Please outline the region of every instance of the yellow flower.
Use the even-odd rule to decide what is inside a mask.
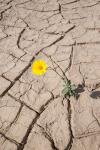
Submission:
[[[32,72],[33,74],[41,76],[42,75],[46,73],[48,67],[45,61],[43,60],[36,60],[32,65]]]

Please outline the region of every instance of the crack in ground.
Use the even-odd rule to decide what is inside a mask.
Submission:
[[[93,42],[78,42],[75,44],[72,45],[89,45],[100,44],[100,41],[97,41]]]
[[[32,120],[31,124],[30,124],[28,129],[24,137],[19,145],[18,144],[17,150],[23,150],[27,142],[27,140],[29,136],[29,135],[31,132],[35,124],[39,118],[40,116],[40,114],[39,114]]]
[[[65,71],[65,74],[69,69],[70,71],[70,69],[72,65],[73,53],[73,45],[72,48],[69,59],[70,61],[68,66]]]
[[[18,81],[23,74],[28,70],[35,58],[43,49],[50,47],[58,42],[64,38],[67,33],[71,31],[71,30],[75,28],[74,24],[71,28],[66,31],[64,35],[61,36],[53,42],[47,46],[46,46],[38,51],[35,55],[34,57],[33,55],[33,57],[28,64],[22,71],[14,80],[6,90],[4,91],[3,92],[0,96],[1,97],[3,97],[12,87],[16,82],[17,81]],[[25,29],[23,29],[22,31],[23,33]],[[18,44],[20,40],[19,39],[17,43]],[[19,38],[20,39],[20,35]]]
[[[0,97],[3,97],[12,87],[16,82],[16,80],[17,82],[20,78],[27,70],[31,65],[31,64],[35,58],[34,56],[30,61],[28,65],[22,70],[21,74],[18,75],[14,80],[13,82],[12,80],[12,82],[8,88],[0,95]]]
[[[53,70],[58,74],[63,81],[65,80],[69,81],[69,80],[66,75],[66,72],[70,69],[72,65],[73,53],[73,45],[72,48],[69,58],[70,61],[67,68],[66,68],[64,72],[63,69],[59,66],[60,65],[56,63],[55,60],[52,59],[52,57],[47,55],[46,53],[42,52],[42,53],[48,57],[48,59],[49,57],[51,61],[56,65],[57,65],[57,66],[61,71],[63,75],[62,77],[60,74],[55,70],[57,69],[50,68]]]
[[[5,4],[9,5],[12,1],[13,3],[13,0],[12,0],[11,0]]]
[[[42,109],[39,114],[36,114],[38,115],[34,118],[29,126],[29,127],[24,137],[19,145],[18,144],[17,150],[23,150],[25,146],[27,143],[28,138],[34,126],[40,117],[43,112],[45,111],[49,104],[50,102],[51,104],[51,101],[59,97],[59,95],[55,97],[54,96],[50,99],[48,103],[45,104],[42,108]],[[56,148],[55,150],[57,150]]]
[[[52,97],[45,105],[41,107],[41,109],[40,113],[37,114],[35,118],[34,118],[29,126],[29,127],[24,137],[19,145],[17,145],[17,150],[23,150],[27,142],[29,136],[33,128],[37,121],[40,117],[41,115],[46,109],[51,101],[54,100],[55,97]],[[33,57],[30,61],[28,65],[22,70],[21,74],[18,75],[15,79],[10,85],[1,95],[2,98],[10,89],[15,83],[23,74],[31,65],[31,64],[35,58],[43,49],[44,48],[40,49],[41,50],[37,52],[35,56],[33,56]],[[52,43],[45,47],[46,48],[47,48],[55,44],[64,38],[66,33],[73,29],[75,26],[72,27],[68,30],[65,32],[65,34],[61,36]],[[70,117],[69,117],[69,121],[70,137],[70,141],[67,147],[68,150],[70,149],[68,148],[70,148],[73,141],[73,136],[71,128]],[[17,44],[20,48],[19,44],[21,36],[21,35],[24,31],[26,29],[23,29],[19,36],[17,43]],[[70,116],[71,111],[70,104],[69,102],[68,104],[68,108],[69,116]],[[55,148],[54,144],[52,140],[52,139],[49,138],[51,137],[48,137],[50,141],[51,139],[53,148]],[[55,149],[57,150],[57,148]]]
[[[63,5],[67,5],[75,3],[81,1],[79,0],[74,0],[74,1],[62,4]]]
[[[73,135],[72,127],[71,122],[71,115],[72,113],[70,100],[68,99],[67,98],[68,102],[68,108],[67,106],[68,114],[68,118],[69,126],[70,136],[70,140],[66,148],[64,149],[66,150],[70,150],[72,146],[74,136]],[[70,59],[70,60],[69,64],[66,70],[67,71],[71,68],[73,55],[73,46],[71,52],[69,59]],[[44,53],[47,57],[50,57],[51,61],[52,61],[59,67],[62,72],[64,76],[67,80],[68,82],[68,79],[65,74],[64,72],[60,67],[51,57]],[[62,79],[63,80],[64,80],[63,76]]]
[[[87,137],[89,137],[95,135],[100,135],[100,131],[96,132],[90,132],[87,134],[82,134],[78,136],[75,137],[75,139],[81,139]]]
[[[1,137],[3,137],[9,141],[17,146],[20,144],[21,143],[19,143],[13,139],[10,138],[5,135],[4,133],[0,132]]]
[[[73,134],[71,122],[71,113],[72,115],[71,104],[70,99],[67,99],[68,105],[67,109],[68,111],[68,117],[69,127],[70,135],[70,139],[68,144],[66,148],[64,149],[67,150],[71,150],[73,142],[74,137]]]
[[[96,84],[95,87],[92,88],[92,91],[97,90],[99,87],[100,89],[100,82]]]
[[[53,150],[59,150],[55,145],[55,144],[53,140],[49,134],[45,131],[43,127],[37,124],[37,126],[38,126],[42,129],[42,133],[45,137],[46,138],[48,139],[51,144],[51,146]]]
[[[65,19],[63,15],[62,14],[62,6],[59,2],[58,0],[57,0],[58,6],[59,4],[59,8],[58,11],[59,9],[59,14],[61,14],[62,18]]]
[[[56,64],[54,65],[58,65],[57,66],[61,71],[63,75],[62,77],[58,72],[57,72],[55,68],[48,67],[50,68],[57,74],[58,74],[59,77],[63,80],[65,80],[65,78],[68,82],[68,79],[65,73],[59,65],[59,64],[55,62],[56,61],[52,59],[52,56],[48,56],[46,53],[42,52],[42,53],[50,59],[52,63]]]
[[[95,6],[99,4],[100,2],[99,0],[97,3],[87,6],[83,6],[80,8],[87,8]]]
[[[93,108],[92,111],[92,115],[96,121],[100,128],[100,123],[98,119],[95,115],[93,111]]]
[[[11,80],[7,78],[2,74],[1,76],[0,74],[0,76],[11,83],[12,81]]]
[[[0,22],[3,18],[3,14],[8,10],[12,8],[12,6],[9,7],[1,12],[0,11],[1,16],[0,17]]]
[[[15,98],[15,97],[8,93],[8,97],[9,96],[16,101],[20,103],[20,104],[25,106],[29,109],[33,111],[37,114],[41,114],[28,105],[23,101],[22,101],[19,99]]]
[[[20,49],[21,49],[20,45],[20,41],[23,33],[25,32],[26,28],[24,28],[20,33],[18,37],[17,43],[17,47]]]
[[[21,111],[23,107],[23,105],[21,105],[14,119],[7,127],[5,133],[6,134],[14,123],[16,123],[16,122],[18,119],[20,115]]]

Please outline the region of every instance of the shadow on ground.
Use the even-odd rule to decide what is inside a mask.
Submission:
[[[84,85],[79,84],[76,90],[75,89],[76,95],[76,99],[78,100],[80,96],[81,93],[85,91],[84,89]]]
[[[92,92],[90,96],[95,99],[96,99],[100,98],[100,91],[95,91],[93,92]]]

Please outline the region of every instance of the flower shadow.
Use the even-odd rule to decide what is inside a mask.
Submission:
[[[100,98],[100,91],[95,91],[93,92],[92,92],[90,96],[95,99],[96,99]]]
[[[85,91],[84,89],[84,85],[79,84],[75,91],[76,95],[76,99],[78,100],[80,96],[81,93]]]

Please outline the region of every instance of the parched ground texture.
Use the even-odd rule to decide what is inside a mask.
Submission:
[[[98,0],[0,0],[0,150],[100,150],[100,1]],[[79,96],[78,101],[71,97],[70,101],[64,99],[61,92],[63,87],[64,79],[66,76],[75,84],[79,87]],[[34,61],[40,59],[45,60],[49,67],[47,73],[43,76],[39,77],[32,74],[31,65]]]

